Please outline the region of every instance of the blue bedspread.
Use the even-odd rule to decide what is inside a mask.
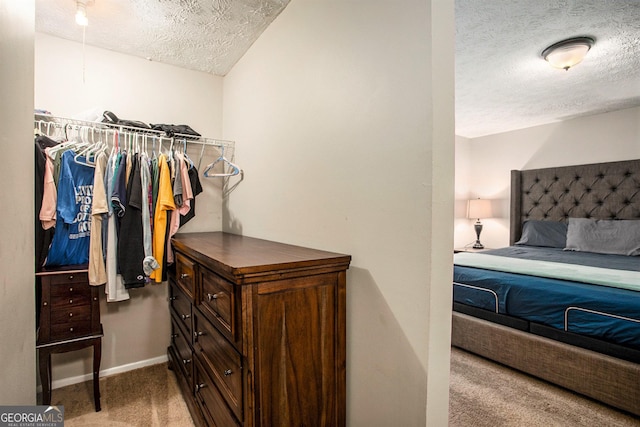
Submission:
[[[567,329],[571,332],[602,339],[640,350],[640,292],[562,280],[495,271],[455,265],[454,270],[454,283],[459,283],[493,291],[497,296],[499,313],[506,314],[553,327],[561,330],[565,330],[565,312],[568,307],[577,307],[581,309],[569,309],[567,317]],[[472,306],[495,311],[495,296],[488,292],[462,286],[454,286],[454,301]],[[632,267],[640,267],[640,260],[636,257],[625,257],[614,263],[609,259],[608,263],[620,268],[620,264],[631,260]],[[548,260],[553,259],[540,248],[535,248],[538,258]],[[523,252],[521,247],[506,252],[512,257],[514,252]],[[606,313],[611,315],[596,314],[590,311]],[[551,249],[551,253],[558,251]]]

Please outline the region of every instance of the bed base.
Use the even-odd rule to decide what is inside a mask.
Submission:
[[[537,377],[640,417],[640,365],[628,361],[605,355],[523,331],[515,329],[457,312],[453,312],[452,323],[452,345]]]

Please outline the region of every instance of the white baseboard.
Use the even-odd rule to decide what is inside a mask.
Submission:
[[[103,370],[100,371],[100,378],[112,375],[126,372],[157,364],[164,363],[168,361],[166,353],[165,355],[124,365],[114,367]],[[52,381],[52,389],[55,389],[70,385],[92,380],[94,375],[90,374],[60,379]]]

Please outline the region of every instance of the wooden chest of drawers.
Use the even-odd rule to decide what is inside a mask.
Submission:
[[[196,424],[211,426],[344,426],[346,410],[346,273],[351,256],[287,245],[224,233],[177,234],[173,240],[177,263],[169,273],[172,338],[168,352],[170,365],[176,374]]]

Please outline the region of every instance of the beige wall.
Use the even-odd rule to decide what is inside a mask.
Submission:
[[[0,171],[0,180],[3,184],[0,193],[0,203],[3,207],[2,212],[0,252],[0,382],[0,405],[31,405],[36,403],[35,383],[35,312],[33,228],[34,221],[33,182],[33,156],[34,152],[32,127],[33,107],[33,56],[34,0],[1,0],[0,5],[0,113],[2,124],[0,142],[5,158]]]
[[[222,134],[222,78],[207,74],[87,46],[83,63],[83,48],[81,44],[38,33],[35,42],[35,105],[63,117],[76,117],[89,110],[110,110],[121,118],[139,120],[152,123],[187,124],[205,136],[221,138]],[[103,340],[101,370],[107,374],[162,361],[166,356],[166,349],[169,343],[170,323],[167,305],[167,287],[164,283],[130,291],[131,300],[107,304],[104,296],[101,301],[101,316],[105,335]],[[221,182],[211,179],[203,179],[203,193],[197,198],[197,216],[179,231],[201,231],[220,230],[222,218]],[[91,349],[52,356],[54,387],[76,382],[91,373]],[[202,163],[203,167],[218,157],[218,151],[206,149]],[[200,146],[195,146],[188,150],[193,160],[197,162],[200,154]]]
[[[128,119],[184,121],[198,127],[203,112],[210,113],[215,137],[224,110],[224,138],[237,140],[236,161],[246,170],[246,178],[226,202],[221,214],[225,229],[250,235],[352,254],[348,296],[348,414],[349,425],[447,425],[453,193],[453,2],[449,0],[428,2],[407,0],[403,7],[384,1],[329,2],[316,0],[294,0],[224,80],[224,106],[218,77],[196,84],[201,91],[213,87],[206,100],[189,96],[189,105],[179,104],[186,115],[177,117],[169,105],[160,105],[151,85],[141,84],[141,76],[158,84],[183,81],[202,77],[184,70],[167,71],[166,66],[87,47],[83,84],[78,44],[38,34],[36,44],[36,106],[67,116],[94,107],[109,109]],[[166,319],[164,290],[147,289],[127,303],[102,304],[105,333],[103,369],[134,363],[164,352]],[[54,359],[54,378],[65,379],[89,371],[90,356],[79,353],[71,359]],[[222,222],[215,212],[199,222],[202,229],[218,229]],[[46,71],[60,62],[70,65],[71,73]],[[113,96],[120,85],[127,85],[126,96]],[[68,100],[57,96],[60,87],[72,95]],[[223,206],[218,195],[211,200]]]
[[[466,187],[469,196],[493,199],[495,218],[485,220],[481,240],[487,247],[499,247],[509,245],[509,203],[510,169],[528,169],[634,159],[640,158],[640,107],[628,109],[586,117],[468,140],[460,138],[456,144],[458,174],[461,179],[456,181],[456,197],[464,198],[463,191],[457,191]],[[457,223],[466,223],[466,227],[456,227],[455,243],[459,247],[476,239],[469,220],[463,220],[457,215]]]
[[[231,195],[225,210],[224,229],[252,236],[351,254],[354,260],[348,273],[347,314],[347,360],[348,424],[354,426],[418,426],[447,424],[453,189],[453,2],[293,0],[224,80],[224,136],[238,141],[237,160],[247,171],[245,180]]]

